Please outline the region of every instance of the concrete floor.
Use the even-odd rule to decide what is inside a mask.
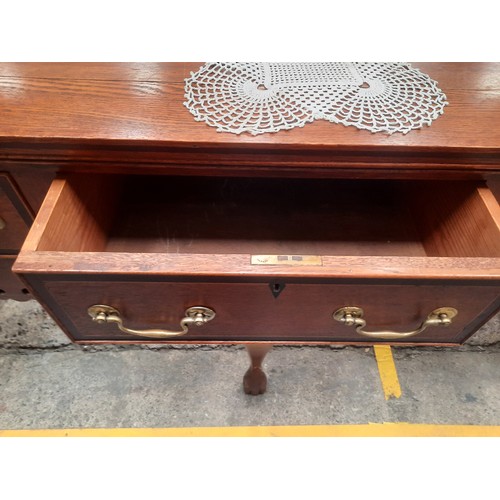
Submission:
[[[38,304],[32,301],[24,303],[0,300],[0,429],[17,429],[100,427],[184,427],[274,425],[339,424],[379,422],[500,425],[500,330],[498,317],[489,322],[468,344],[459,348],[393,348],[402,393],[400,399],[385,400],[372,348],[276,347],[268,355],[264,364],[269,380],[267,393],[256,397],[244,395],[242,388],[242,377],[249,363],[243,347],[218,347],[144,346],[87,348],[71,344]]]

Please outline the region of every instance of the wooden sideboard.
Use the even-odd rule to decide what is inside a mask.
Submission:
[[[260,363],[273,344],[338,344],[458,345],[479,329],[500,308],[500,209],[497,201],[500,172],[500,64],[413,63],[440,83],[450,103],[441,117],[424,129],[388,136],[319,121],[298,129],[259,136],[226,134],[194,120],[184,106],[184,79],[202,63],[126,64],[1,64],[0,74],[0,297],[20,300],[35,297],[74,341],[83,344],[148,342],[246,344],[252,363],[243,380],[246,393],[264,393],[267,382]]]

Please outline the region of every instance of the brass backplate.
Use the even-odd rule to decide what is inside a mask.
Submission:
[[[251,265],[279,265],[308,266],[322,266],[323,264],[322,257],[317,255],[286,255],[251,255]]]
[[[343,321],[348,314],[354,318],[363,318],[364,314],[363,309],[358,307],[352,306],[348,306],[339,309],[333,313],[333,318],[337,321]]]
[[[115,315],[119,317],[120,315],[119,311],[116,309],[110,306],[106,305],[93,305],[88,308],[88,313],[94,320],[99,314],[103,313],[107,315]]]
[[[449,319],[453,319],[458,313],[457,309],[450,307],[442,307],[437,309],[436,309],[429,314],[428,319],[436,319],[440,318],[441,315],[446,315]]]
[[[202,306],[195,306],[188,308],[185,312],[185,316],[191,318],[196,318],[200,313],[204,318],[206,322],[211,321],[215,316],[216,315],[215,311],[209,308]]]

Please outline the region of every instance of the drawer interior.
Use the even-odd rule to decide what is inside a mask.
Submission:
[[[150,176],[90,176],[76,175],[57,182],[50,194],[54,199],[47,207],[46,222],[36,244],[35,251],[188,254],[284,254],[364,256],[454,257],[500,257],[500,239],[498,205],[490,191],[479,183],[463,182],[372,180],[229,178]]]

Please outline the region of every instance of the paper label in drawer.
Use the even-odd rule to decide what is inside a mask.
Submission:
[[[321,256],[313,255],[251,255],[251,265],[284,265],[307,266],[322,266],[323,264]]]

